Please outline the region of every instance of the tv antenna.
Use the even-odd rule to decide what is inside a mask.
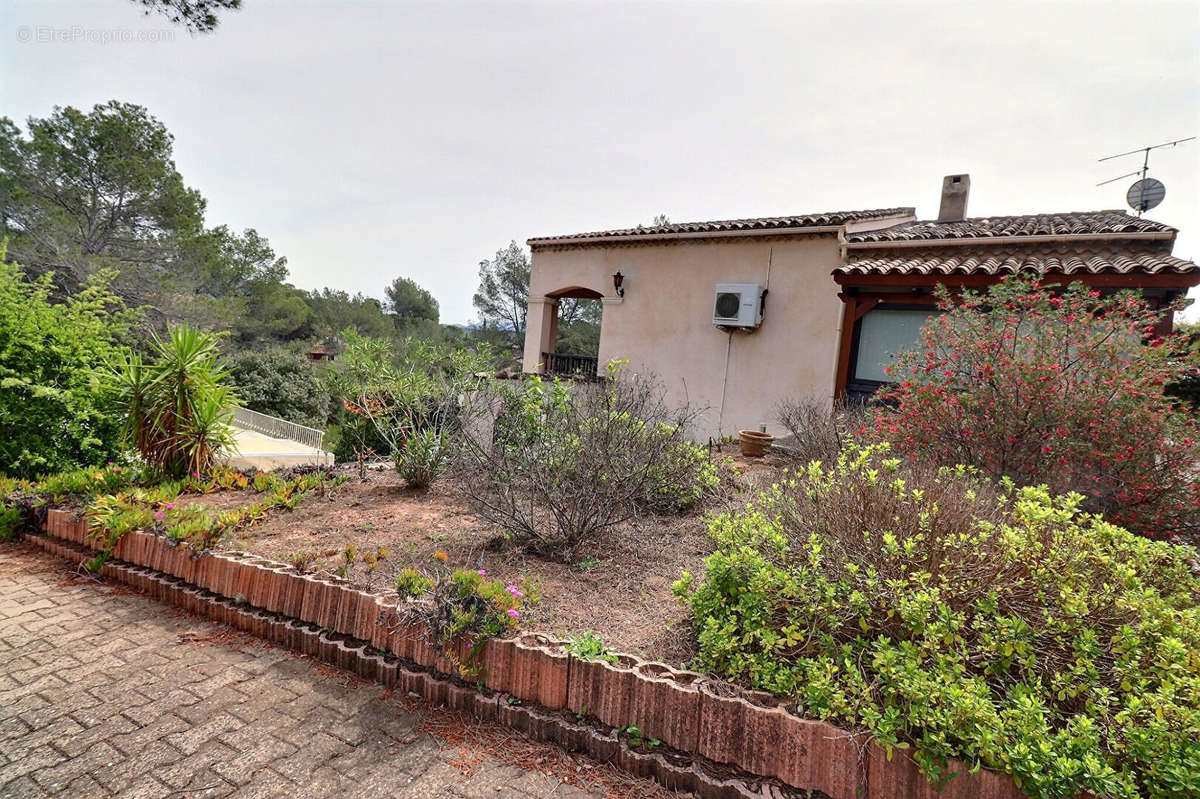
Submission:
[[[1140,153],[1144,154],[1143,166],[1140,170],[1129,173],[1095,184],[1101,186],[1139,174],[1141,178],[1129,188],[1126,199],[1131,208],[1137,211],[1139,217],[1146,211],[1158,206],[1165,198],[1165,185],[1160,181],[1148,177],[1148,163],[1150,152],[1156,149],[1175,146],[1182,143],[1194,140],[1198,137],[1193,136],[1126,152],[1098,159],[1098,163]]]

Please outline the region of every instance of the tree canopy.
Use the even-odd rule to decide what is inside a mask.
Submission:
[[[36,275],[56,271],[60,285],[72,289],[103,265],[119,266],[124,271],[153,272],[170,259],[173,242],[201,233],[205,202],[198,192],[186,186],[173,161],[173,137],[144,107],[113,100],[86,113],[71,107],[56,107],[50,117],[28,119],[26,137],[8,117],[0,119],[0,232],[11,239],[10,254]]]
[[[432,294],[409,278],[399,276],[385,288],[388,311],[400,326],[421,320],[437,322],[439,318],[439,304]]]
[[[320,368],[309,362],[304,356],[278,346],[265,351],[239,352],[232,357],[230,365],[231,380],[237,387],[239,399],[247,408],[300,424],[323,429],[329,413],[330,393],[323,384]]]
[[[213,31],[219,23],[218,12],[238,9],[241,5],[241,0],[131,0],[136,4],[145,8],[147,14],[152,12],[160,14],[172,23],[179,25],[194,33],[207,33]]]
[[[513,240],[508,246],[498,251],[493,259],[481,261],[479,269],[479,286],[472,300],[486,328],[490,326],[509,333],[509,346],[520,347],[524,340],[531,273],[531,261],[526,251]],[[599,299],[563,298],[558,307],[559,321],[556,351],[564,354],[595,355],[598,350],[602,307]]]
[[[205,330],[228,332],[227,346],[276,345],[298,340],[333,339],[347,327],[381,339],[402,335],[441,338],[436,298],[409,278],[399,278],[386,288],[387,302],[334,289],[303,291],[289,284],[288,261],[253,227],[238,232],[227,225],[206,226],[204,197],[186,185],[173,160],[173,138],[164,125],[141,106],[111,100],[86,112],[71,107],[55,108],[47,118],[29,118],[24,132],[8,118],[0,119],[0,234],[10,237],[10,253],[32,276],[53,275],[46,287],[53,299],[69,296],[101,269],[113,270],[106,285],[129,305],[145,308],[146,328],[162,332],[170,323],[187,323]],[[235,7],[237,3],[146,3],[165,12],[191,15]]]
[[[514,240],[506,247],[498,251],[493,259],[481,261],[479,268],[479,287],[473,298],[473,303],[485,323],[512,331],[517,338],[524,338],[531,269],[529,256]]]

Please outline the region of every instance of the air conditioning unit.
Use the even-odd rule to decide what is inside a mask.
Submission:
[[[759,284],[716,284],[713,317],[713,324],[719,327],[732,328],[756,328],[762,323],[765,291]]]

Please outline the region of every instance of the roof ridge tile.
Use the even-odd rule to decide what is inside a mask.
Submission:
[[[534,237],[527,240],[530,245],[551,241],[566,240],[590,240],[649,235],[667,235],[675,233],[736,231],[750,229],[757,230],[841,225],[852,222],[915,214],[915,209],[910,206],[852,211],[834,211],[786,216],[764,217],[675,223],[665,225],[616,229],[554,236]]]

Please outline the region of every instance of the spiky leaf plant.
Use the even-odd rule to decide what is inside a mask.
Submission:
[[[126,438],[149,464],[174,477],[209,471],[222,451],[233,445],[231,422],[237,399],[231,388],[224,383],[229,374],[220,363],[216,334],[202,332],[186,324],[169,328],[166,339],[154,337],[154,361],[146,363],[137,355],[129,356],[115,366],[110,377],[124,404]]]

